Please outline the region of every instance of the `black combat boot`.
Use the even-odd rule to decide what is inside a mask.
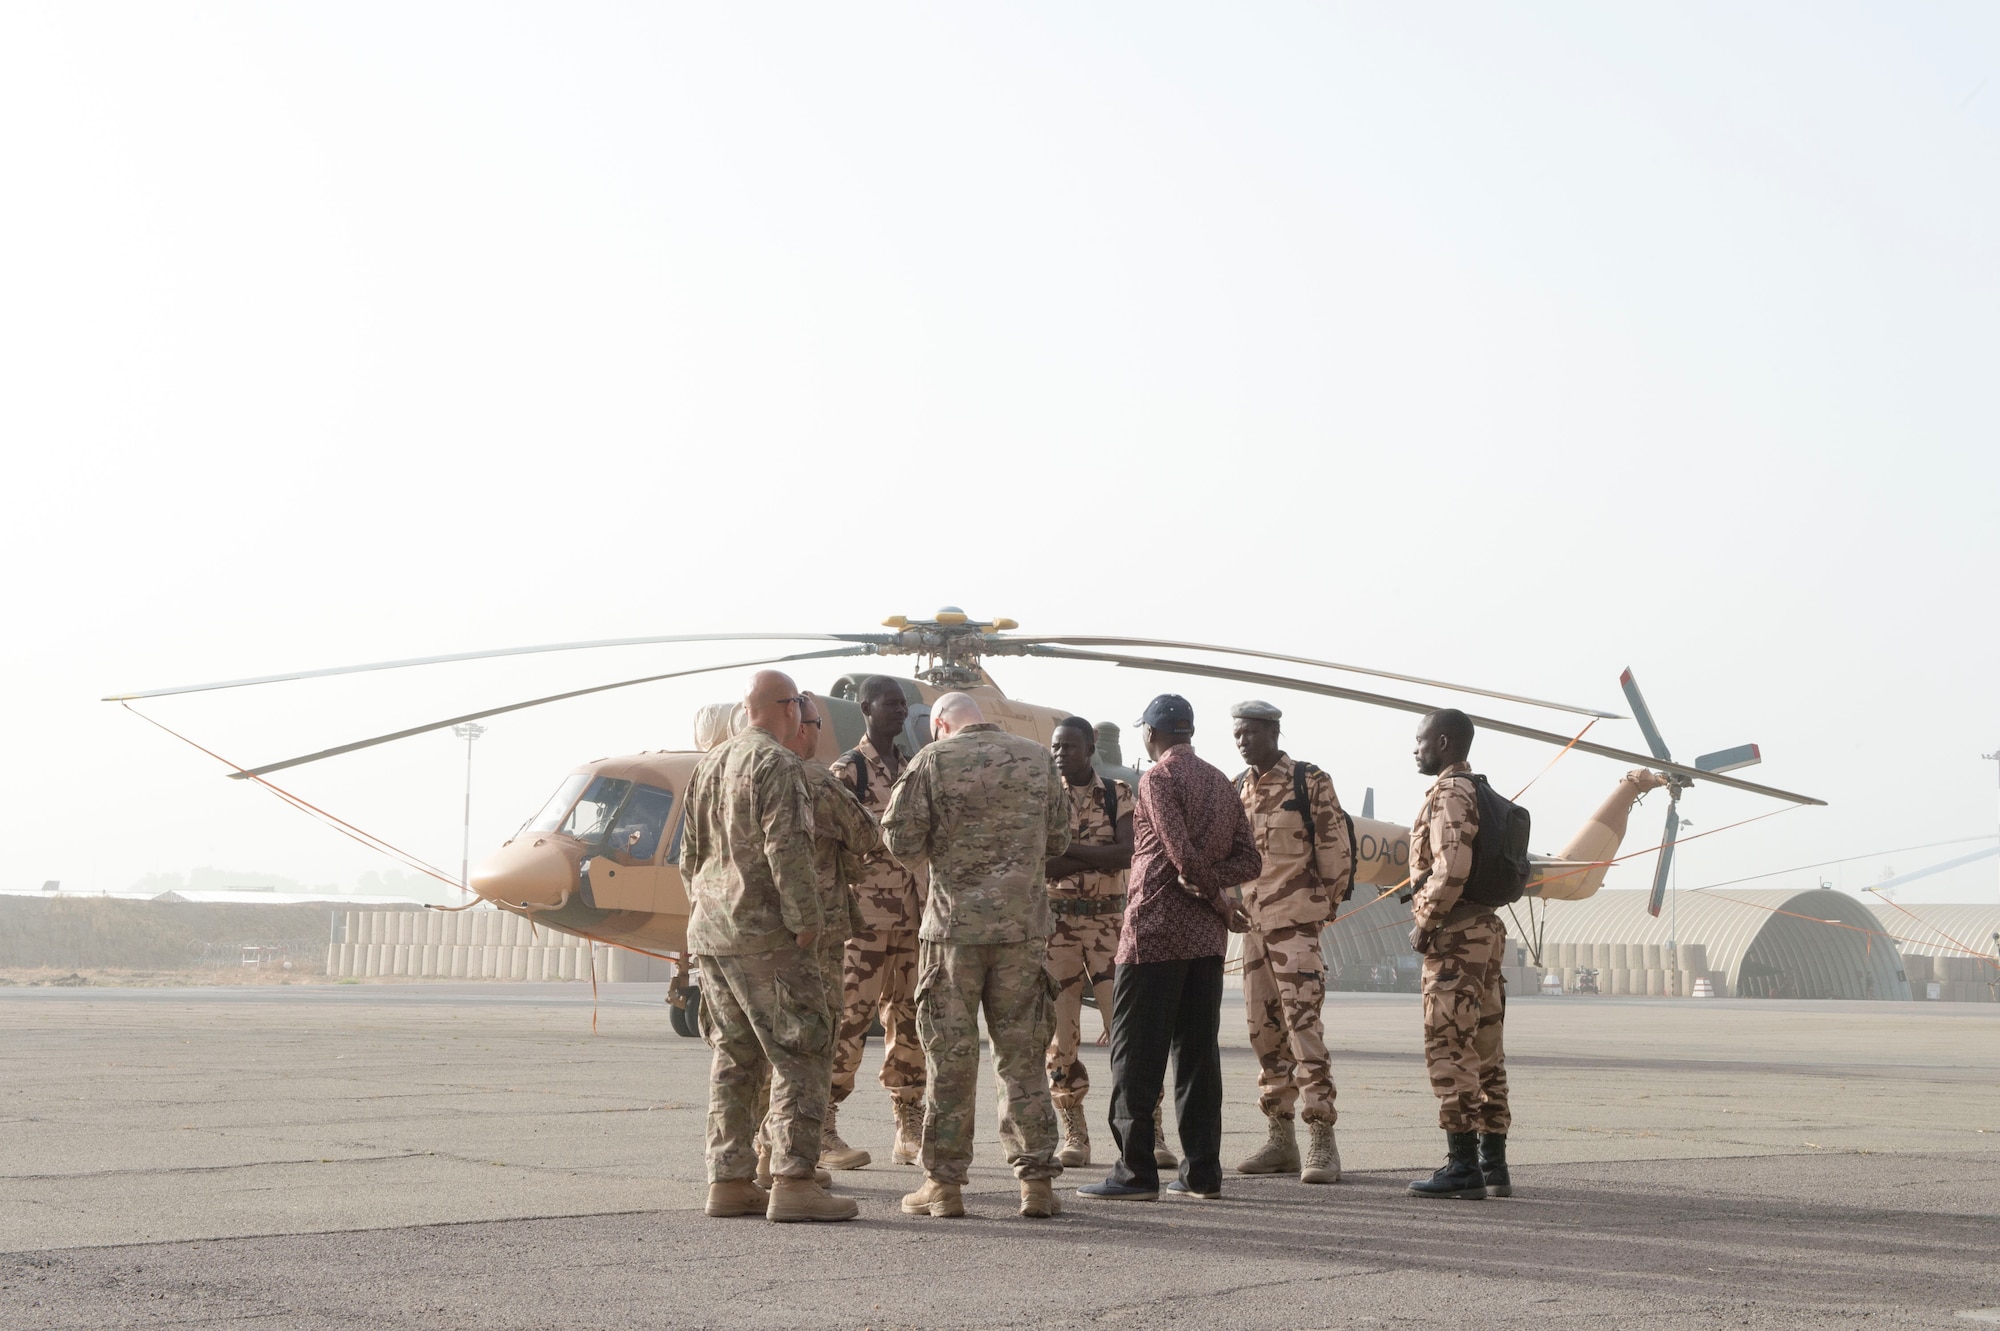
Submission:
[[[1506,1155],[1506,1135],[1502,1133],[1482,1133],[1478,1134],[1478,1161],[1479,1169],[1491,1197],[1511,1197],[1512,1191]]]
[[[1408,1192],[1419,1196],[1439,1198],[1483,1199],[1488,1195],[1478,1162],[1478,1134],[1474,1132],[1451,1132],[1447,1134],[1448,1154],[1447,1163],[1427,1179],[1414,1180],[1408,1186]]]

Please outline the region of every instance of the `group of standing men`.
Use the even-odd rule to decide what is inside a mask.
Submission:
[[[922,1164],[925,1182],[901,1201],[906,1214],[960,1216],[972,1150],[981,1012],[993,1042],[1003,1147],[1019,1181],[1023,1216],[1056,1215],[1055,1177],[1091,1160],[1080,1013],[1086,986],[1111,1015],[1110,1128],[1118,1156],[1107,1179],[1078,1189],[1083,1196],[1140,1200],[1160,1196],[1160,1169],[1180,1166],[1168,1195],[1219,1196],[1222,1089],[1217,1031],[1228,933],[1244,932],[1244,996],[1269,1139],[1237,1167],[1242,1173],[1296,1172],[1308,1184],[1338,1181],[1333,1084],[1321,1022],[1325,975],[1318,938],[1352,888],[1354,837],[1327,775],[1278,748],[1280,710],[1257,701],[1233,709],[1236,743],[1249,766],[1234,782],[1192,753],[1193,709],[1176,694],[1153,699],[1139,725],[1152,764],[1136,789],[1095,772],[1093,728],[1077,717],[1059,723],[1048,748],[986,722],[972,696],[948,693],[932,705],[932,742],[906,761],[894,746],[909,706],[896,680],[871,676],[861,694],[868,735],[829,769],[810,761],[824,720],[785,674],[757,674],[745,699],[746,728],[709,751],[690,780],[681,866],[693,905],[688,944],[703,974],[702,1027],[714,1053],[708,1132],[709,1214],[789,1221],[853,1219],[856,1203],[828,1192],[829,1169],[862,1168],[872,1156],[841,1138],[836,1109],[853,1091],[867,1032],[879,1015],[886,1036],[881,1078],[895,1112],[894,1161]],[[1462,910],[1453,893],[1470,867],[1472,800],[1441,789],[1466,770],[1454,713],[1434,713],[1419,736],[1419,769],[1440,777],[1411,840],[1420,951],[1426,951],[1425,1043],[1451,1157],[1419,1194],[1484,1197],[1495,1166],[1504,1191],[1505,1077],[1500,1065],[1499,923]],[[1162,1139],[1163,1081],[1171,1053],[1182,1161]],[[1426,740],[1440,717],[1458,770],[1427,770]],[[1307,1125],[1302,1154],[1293,1117]]]

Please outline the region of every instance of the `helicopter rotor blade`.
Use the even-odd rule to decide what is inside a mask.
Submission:
[[[1621,673],[1620,680],[1621,687],[1633,709],[1634,717],[1655,758],[1663,761],[1670,760],[1671,754],[1653,719],[1652,715],[1641,693],[1632,670],[1628,667]]]
[[[369,663],[109,695],[101,701],[124,701],[332,676],[501,657],[604,648],[678,643],[744,641],[840,641],[862,643],[889,643],[894,635],[872,634],[766,633],[671,635],[534,645]]]
[[[1029,646],[1025,654],[1044,658],[1100,662],[1128,668],[1232,680],[1343,699],[1422,715],[1439,709],[1433,705],[1312,681],[1191,662],[1124,656],[1046,646]],[[1612,758],[1685,777],[1805,805],[1824,805],[1826,801],[1815,798],[1564,735],[1485,717],[1469,717],[1480,728]]]
[[[1621,715],[1596,709],[1369,668],[1296,656],[1209,644],[1127,637],[1064,636],[1023,638],[1008,636],[1000,641],[1078,646],[1143,647],[1207,651],[1319,667],[1476,695],[1603,719],[1624,719]]]
[[[1656,918],[1660,915],[1671,868],[1680,821],[1678,817],[1677,802],[1669,802],[1663,839],[1660,849],[1655,875],[1647,907],[1648,914]]]
[[[478,711],[349,743],[229,774],[230,779],[239,780],[255,777],[469,722],[564,700],[651,682],[734,669],[742,669],[788,662],[870,654],[866,644],[748,661],[712,665],[637,678],[570,691]]]

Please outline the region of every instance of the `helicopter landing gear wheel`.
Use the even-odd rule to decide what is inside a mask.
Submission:
[[[670,1006],[670,1024],[675,1033],[683,1037],[694,1038],[699,1036],[700,989],[696,986],[688,986],[684,1006]]]

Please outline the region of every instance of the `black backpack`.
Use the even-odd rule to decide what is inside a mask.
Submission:
[[[1483,775],[1465,774],[1473,784],[1479,822],[1472,849],[1473,864],[1462,890],[1462,899],[1495,908],[1520,901],[1530,878],[1529,849],[1531,818],[1529,811],[1497,794]]]

